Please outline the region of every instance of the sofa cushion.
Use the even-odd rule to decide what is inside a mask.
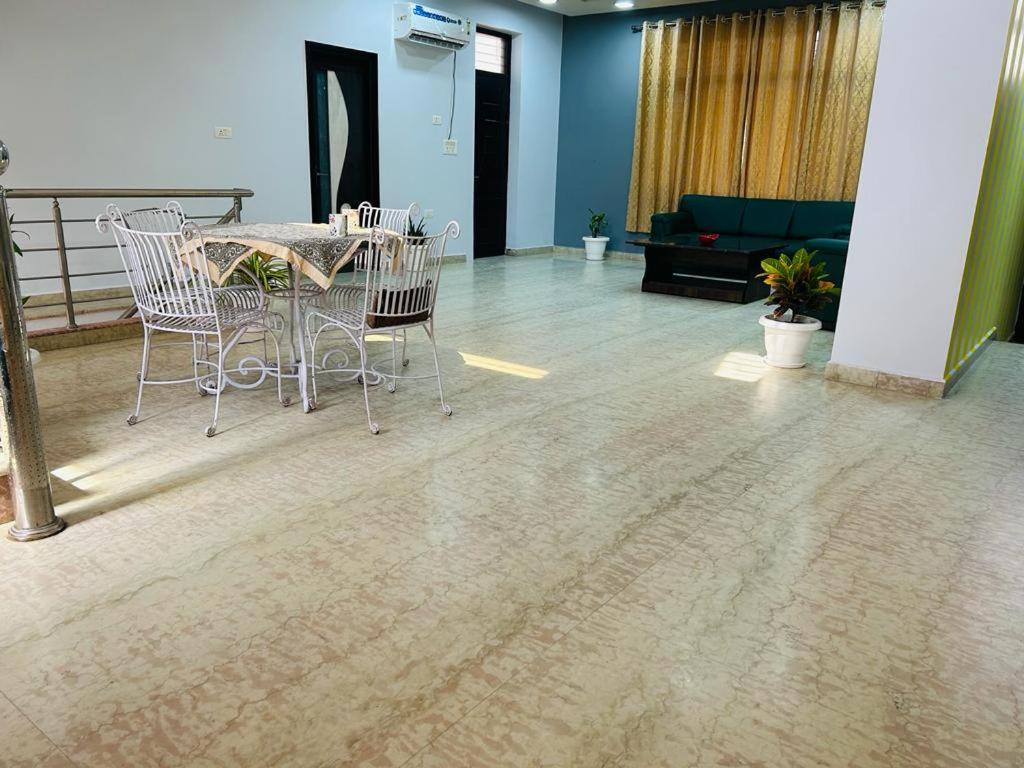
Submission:
[[[800,238],[807,239],[818,237],[832,237],[841,227],[850,225],[853,219],[854,203],[837,201],[802,201],[796,203],[794,210],[789,232],[789,238],[794,239]]]
[[[745,207],[741,223],[741,234],[786,238],[790,224],[796,202],[789,200],[758,199],[749,199]]]
[[[725,234],[739,234],[743,212],[747,202],[746,198],[696,195],[683,195],[680,208],[684,207],[692,213],[698,231],[703,232]]]

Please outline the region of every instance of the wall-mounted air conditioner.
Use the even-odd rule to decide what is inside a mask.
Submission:
[[[471,37],[471,21],[439,10],[429,8],[417,3],[404,2],[394,4],[394,35],[396,39],[452,50],[460,50],[469,44]]]

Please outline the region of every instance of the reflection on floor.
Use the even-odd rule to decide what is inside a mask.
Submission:
[[[6,766],[633,766],[1020,766],[1024,750],[1021,692],[1024,687],[1024,439],[1024,348],[994,345],[951,400],[940,402],[824,382],[830,336],[816,337],[809,369],[772,371],[759,364],[758,309],[639,293],[636,266],[526,257],[445,268],[438,329],[454,418],[443,418],[429,382],[371,392],[382,435],[367,433],[358,389],[342,384],[322,393],[318,412],[278,406],[272,389],[226,395],[219,436],[204,438],[210,403],[184,387],[148,391],[141,424],[128,428],[138,341],[47,353],[38,374],[54,491],[71,526],[60,536],[31,545],[0,542],[0,763]],[[429,364],[424,344],[412,346],[412,369]]]

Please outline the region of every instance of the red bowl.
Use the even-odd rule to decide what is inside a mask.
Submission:
[[[718,239],[720,235],[716,233],[704,233],[699,235],[699,240],[702,244],[707,245],[711,245]]]

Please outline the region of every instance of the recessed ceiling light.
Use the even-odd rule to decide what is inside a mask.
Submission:
[[[633,0],[617,0],[614,4],[616,8],[623,9],[631,9],[635,6]]]

